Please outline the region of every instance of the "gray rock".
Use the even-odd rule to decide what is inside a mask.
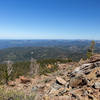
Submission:
[[[94,86],[96,89],[100,89],[100,82],[96,82],[95,84],[94,82]]]
[[[62,86],[56,83],[55,82],[52,86],[53,88],[57,90],[61,88],[62,88]]]
[[[34,92],[38,90],[38,88],[39,87],[35,86],[33,88],[32,86],[31,92]]]

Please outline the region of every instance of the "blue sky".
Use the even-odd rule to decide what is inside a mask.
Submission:
[[[0,0],[0,39],[100,39],[100,0]]]

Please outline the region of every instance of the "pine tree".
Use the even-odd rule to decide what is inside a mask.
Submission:
[[[87,58],[89,58],[94,54],[95,42],[93,39],[91,42],[91,44],[87,52]]]

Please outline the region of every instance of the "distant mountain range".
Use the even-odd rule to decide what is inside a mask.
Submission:
[[[30,60],[31,57],[38,59],[53,58],[71,58],[71,59],[76,61],[82,58],[86,58],[86,53],[88,48],[89,48],[91,41],[89,40],[0,40],[0,62],[2,62],[8,59],[10,60],[17,61],[21,61]],[[95,52],[100,53],[100,41],[96,41]]]
[[[91,42],[88,40],[0,40],[0,49],[8,48],[17,47],[46,47],[57,46],[61,46],[76,45],[81,45],[79,44],[83,45],[87,45],[86,44]]]

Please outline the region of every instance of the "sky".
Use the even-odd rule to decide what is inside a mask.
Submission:
[[[0,39],[91,39],[100,40],[100,0],[0,0]]]

